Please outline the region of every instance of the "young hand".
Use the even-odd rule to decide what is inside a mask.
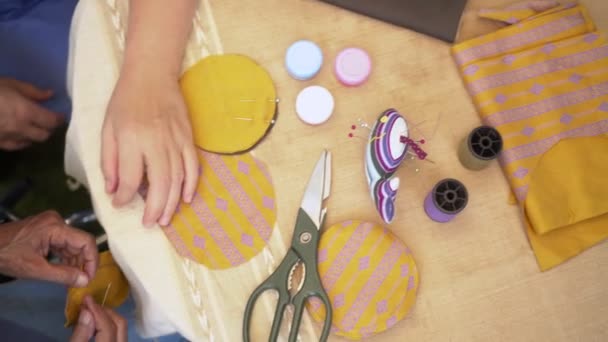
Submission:
[[[197,184],[198,172],[198,160],[194,146],[192,132],[187,110],[176,79],[156,75],[138,73],[123,77],[119,80],[109,104],[104,124],[102,138],[102,165],[106,183],[106,191],[113,195],[113,205],[121,206],[131,201],[145,179],[149,186],[146,197],[146,207],[143,220],[144,225],[149,226],[157,222],[164,226],[168,224],[181,198],[187,202],[191,201]]]

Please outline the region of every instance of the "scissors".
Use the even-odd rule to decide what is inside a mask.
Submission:
[[[243,342],[249,342],[250,321],[255,303],[261,294],[269,290],[274,290],[278,292],[278,300],[269,340],[271,342],[277,341],[285,309],[289,305],[293,305],[294,315],[288,341],[293,342],[297,340],[299,328],[306,301],[313,296],[320,299],[324,305],[326,310],[325,320],[320,341],[326,341],[330,331],[332,316],[331,304],[329,298],[322,285],[317,267],[317,252],[320,235],[320,229],[324,223],[326,208],[322,208],[323,202],[329,195],[331,180],[331,153],[324,150],[315,167],[304,194],[298,213],[291,245],[280,265],[265,281],[254,290],[248,301],[245,311],[243,329]],[[302,264],[302,278],[295,291],[292,295],[292,284],[294,272]]]

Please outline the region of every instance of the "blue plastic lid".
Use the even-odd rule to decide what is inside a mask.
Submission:
[[[285,60],[286,67],[289,74],[294,78],[300,80],[308,80],[314,77],[320,71],[323,61],[323,55],[319,46],[313,42],[308,40],[299,40],[292,44],[287,50]]]

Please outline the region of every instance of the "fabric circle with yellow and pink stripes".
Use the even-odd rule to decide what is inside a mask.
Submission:
[[[276,220],[276,209],[274,187],[267,167],[249,153],[237,155],[221,155],[198,150],[199,161],[202,169],[194,200],[189,204],[181,202],[169,226],[162,228],[166,235],[181,256],[191,259],[213,269],[224,269],[238,266],[251,259],[263,250],[271,236]]]
[[[337,335],[352,339],[363,339],[389,329],[406,316],[415,302],[419,279],[418,273],[414,259],[408,247],[392,233],[383,226],[363,221],[347,221],[331,227],[321,236],[318,255],[318,265],[322,283],[331,301],[333,313],[332,322],[332,332]],[[309,311],[315,320],[322,322],[325,316],[325,309],[321,302],[312,298],[309,302]]]

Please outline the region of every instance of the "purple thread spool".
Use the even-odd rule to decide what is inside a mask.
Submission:
[[[425,199],[424,206],[425,211],[429,217],[434,221],[444,223],[450,221],[467,206],[468,198],[468,193],[466,188],[460,181],[453,179],[444,179],[436,184],[435,186]]]

